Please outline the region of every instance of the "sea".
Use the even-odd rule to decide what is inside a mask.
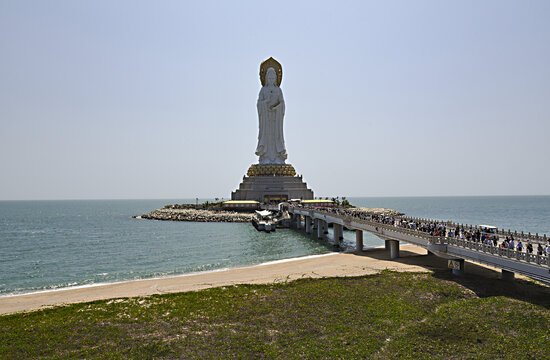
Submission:
[[[334,252],[352,250],[355,244],[354,233],[345,231],[344,247],[337,250],[329,240],[318,240],[301,232],[288,229],[280,229],[273,233],[257,232],[250,223],[205,223],[160,221],[137,219],[131,216],[144,214],[168,204],[193,203],[195,199],[164,199],[160,200],[74,200],[52,201],[0,201],[0,297],[125,281],[221,270]],[[493,225],[501,228],[550,235],[550,196],[478,196],[474,197],[351,197],[347,199],[355,206],[392,208],[411,216],[441,220],[452,220],[459,223]],[[364,233],[364,247],[382,246],[384,242],[372,234]]]

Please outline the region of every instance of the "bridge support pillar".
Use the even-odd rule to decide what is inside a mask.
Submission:
[[[312,220],[310,216],[305,216],[305,230],[307,234],[311,234],[312,232]]]
[[[334,241],[338,243],[340,243],[341,240],[343,240],[343,225],[335,223],[333,225],[334,237]]]
[[[323,228],[324,232],[325,235],[329,233],[328,230],[329,225],[327,221],[323,221],[323,226],[324,224]]]
[[[317,240],[318,239],[322,239],[324,234],[324,224],[325,222],[319,219],[316,219]]]
[[[452,274],[456,276],[462,276],[464,273],[464,259],[459,259],[455,260],[453,260],[456,264],[456,262],[460,263],[458,265],[460,266],[454,266],[452,269]]]
[[[399,241],[395,240],[386,240],[386,247],[389,247],[390,254],[390,258],[393,259],[398,258],[399,256]]]
[[[301,215],[297,214],[295,214],[296,225],[296,229],[301,229],[302,227],[302,222]]]
[[[389,251],[390,249],[390,247],[389,240],[385,240],[385,250]]]
[[[362,251],[363,249],[363,231],[361,230],[355,230],[356,236],[356,251]]]
[[[501,279],[509,281],[514,280],[515,276],[515,273],[507,270],[502,269],[501,274]]]

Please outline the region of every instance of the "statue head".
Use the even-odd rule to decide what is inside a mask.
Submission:
[[[266,72],[266,85],[275,85],[277,81],[277,76],[275,71],[271,66]]]
[[[275,84],[280,87],[282,79],[282,67],[280,63],[276,60],[271,57],[270,58],[262,62],[260,66],[260,73],[259,71],[261,85],[264,86],[267,84],[267,70],[271,68],[275,71],[276,80]]]

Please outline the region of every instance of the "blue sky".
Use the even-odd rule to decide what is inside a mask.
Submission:
[[[550,1],[288,1],[268,2],[246,1],[148,1],[0,1],[0,199],[228,198],[250,165],[256,163],[258,74],[259,63],[272,55],[283,64],[282,89],[286,100],[285,139],[290,162],[319,196],[405,196],[550,194]]]

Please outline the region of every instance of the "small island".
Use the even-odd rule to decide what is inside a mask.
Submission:
[[[248,207],[237,210],[233,207],[227,206],[227,202],[207,202],[200,204],[170,204],[140,216],[133,216],[136,218],[153,220],[172,221],[205,222],[251,222],[255,216],[255,211],[261,207]],[[391,216],[401,216],[405,214],[393,209],[379,208],[355,207],[347,202],[344,206],[338,202],[331,200],[327,200],[330,207],[344,207],[347,211],[358,215],[365,214]],[[296,204],[296,206],[304,206],[301,204]]]
[[[193,204],[181,204],[167,205],[160,209],[155,210],[143,215],[135,217],[138,218],[155,220],[172,221],[208,222],[250,222],[254,217],[254,212],[234,211],[224,210],[220,203],[210,203],[206,203],[197,205]]]

